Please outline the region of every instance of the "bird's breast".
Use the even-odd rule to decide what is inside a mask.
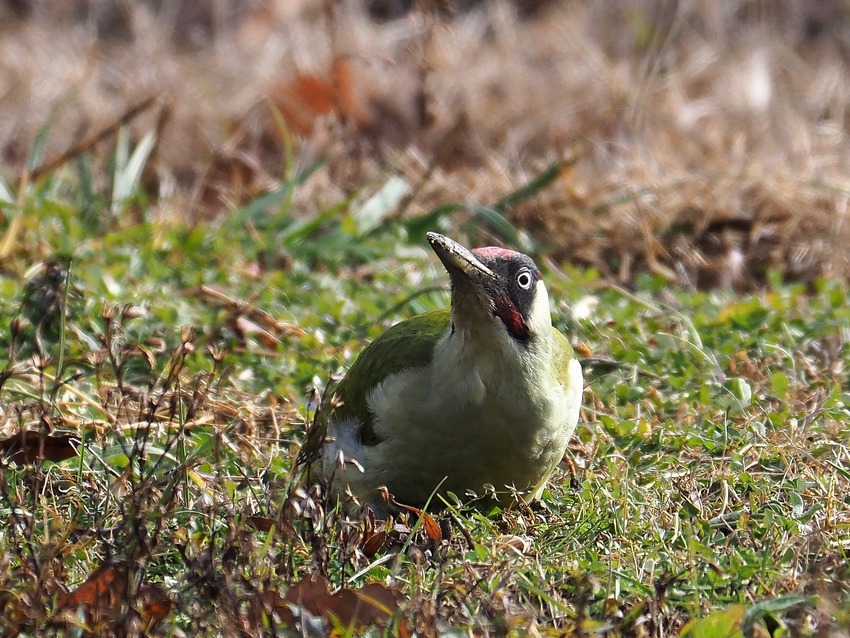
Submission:
[[[367,461],[402,502],[421,503],[442,480],[444,489],[462,495],[469,489],[480,493],[483,484],[491,484],[500,489],[512,484],[520,489],[536,485],[562,456],[569,433],[568,424],[558,422],[563,411],[557,406],[566,399],[562,387],[543,388],[516,379],[515,372],[490,361],[438,373],[422,369],[405,371],[383,382],[371,393],[369,403],[375,431],[380,441],[368,454]]]

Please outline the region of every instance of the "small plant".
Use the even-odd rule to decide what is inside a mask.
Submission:
[[[0,278],[0,603],[6,633],[19,634],[351,635],[435,635],[450,630],[486,635],[524,635],[536,632],[712,635],[766,631],[819,635],[847,624],[850,583],[847,562],[850,479],[845,327],[850,319],[845,285],[817,280],[809,288],[775,280],[759,295],[672,288],[664,274],[638,276],[631,292],[593,271],[543,262],[555,319],[582,356],[588,382],[582,418],[562,467],[537,505],[509,499],[483,510],[458,495],[435,517],[412,511],[383,523],[365,511],[345,517],[321,488],[304,483],[292,468],[318,393],[368,341],[398,319],[449,304],[440,273],[421,244],[423,230],[446,225],[535,251],[546,237],[528,237],[512,222],[511,209],[555,183],[563,162],[484,204],[461,202],[403,214],[408,178],[394,174],[310,213],[292,203],[312,174],[291,164],[281,185],[236,208],[230,217],[195,223],[137,213],[148,197],[141,178],[155,138],[145,136],[134,145],[122,138],[108,173],[78,155],[76,173],[63,164],[12,191],[1,187]]]

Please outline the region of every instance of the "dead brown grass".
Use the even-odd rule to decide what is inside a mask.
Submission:
[[[577,158],[552,189],[512,212],[513,220],[548,241],[555,259],[589,264],[625,283],[647,270],[686,285],[758,287],[772,268],[789,280],[808,281],[821,275],[848,279],[846,214],[850,86],[846,78],[850,6],[846,0],[777,1],[741,0],[574,2],[488,2],[453,12],[423,2],[393,21],[374,20],[361,1],[268,0],[252,3],[91,3],[82,0],[61,10],[48,2],[15,3],[31,7],[25,17],[13,18],[8,7],[0,36],[0,165],[10,181],[20,174],[38,132],[60,108],[45,154],[54,157],[148,96],[158,95],[168,114],[146,184],[160,193],[161,216],[209,217],[260,194],[285,171],[284,136],[271,115],[271,105],[287,117],[301,164],[324,155],[329,159],[298,194],[304,212],[333,203],[394,167],[413,183],[428,176],[406,213],[414,215],[447,200],[490,201],[524,183],[554,159]],[[156,111],[136,123],[137,131],[155,128]]]

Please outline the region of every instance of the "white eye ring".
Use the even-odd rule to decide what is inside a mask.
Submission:
[[[516,281],[519,287],[524,290],[529,290],[533,283],[533,278],[531,273],[528,269],[523,269],[517,274]]]

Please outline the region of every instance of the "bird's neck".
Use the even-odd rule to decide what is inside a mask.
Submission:
[[[503,399],[524,397],[534,395],[540,374],[547,370],[545,358],[550,345],[536,335],[526,342],[521,343],[513,339],[496,319],[484,326],[479,325],[473,330],[457,326],[445,334],[437,344],[434,354],[435,374],[440,376],[439,384],[459,401],[478,403]]]

